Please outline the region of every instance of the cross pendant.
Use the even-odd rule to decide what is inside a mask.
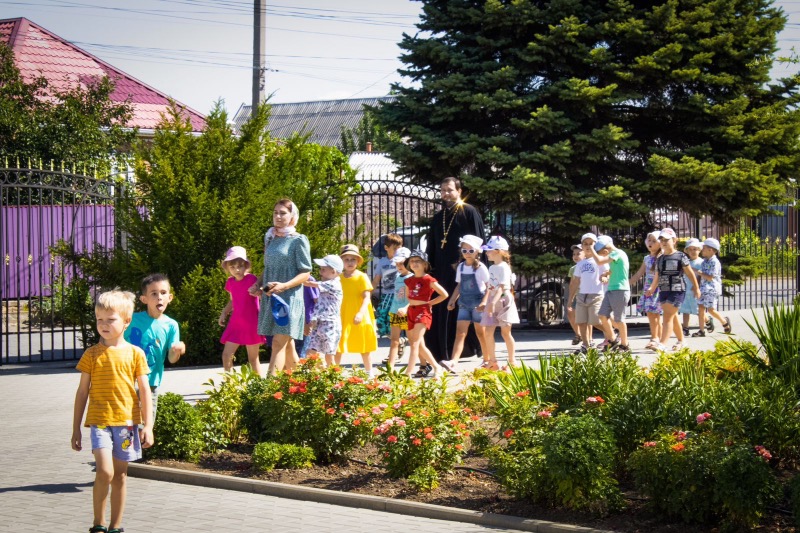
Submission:
[[[444,249],[447,242],[446,238],[441,240],[441,248]]]

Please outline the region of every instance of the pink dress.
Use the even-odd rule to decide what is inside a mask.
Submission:
[[[241,345],[249,345],[264,344],[266,340],[264,336],[258,335],[257,330],[258,324],[259,300],[248,293],[249,287],[258,282],[258,278],[252,274],[246,274],[240,282],[233,277],[228,278],[224,289],[232,295],[232,309],[227,326],[222,335],[221,340],[223,344],[229,342]]]

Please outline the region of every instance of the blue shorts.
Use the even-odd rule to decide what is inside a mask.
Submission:
[[[702,292],[700,300],[698,300],[698,304],[708,309],[716,309],[718,302],[718,293],[714,290],[707,290]]]
[[[459,304],[458,309],[457,321],[469,321],[475,323],[480,323],[482,318],[482,312],[476,310],[476,306],[469,307]]]
[[[659,291],[659,301],[662,305],[665,304],[669,304],[679,309],[685,298],[685,291]]]
[[[113,458],[122,461],[131,462],[142,458],[142,454],[138,428],[136,425],[130,426],[96,426],[92,425],[90,428],[90,434],[92,450],[101,449],[111,449]]]

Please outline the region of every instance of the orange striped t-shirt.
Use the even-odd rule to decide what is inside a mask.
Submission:
[[[84,425],[115,426],[128,426],[138,424],[142,422],[139,401],[134,385],[138,377],[150,373],[143,350],[130,344],[120,347],[110,347],[99,344],[91,347],[84,352],[76,368],[82,372],[88,373],[91,378],[88,411]]]

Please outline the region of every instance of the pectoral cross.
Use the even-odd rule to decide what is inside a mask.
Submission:
[[[446,238],[441,240],[441,248],[444,249],[447,242]]]

